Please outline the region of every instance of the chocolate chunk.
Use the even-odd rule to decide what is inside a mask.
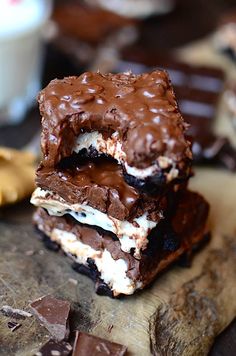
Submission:
[[[76,333],[75,344],[74,342],[73,352],[72,356],[86,356],[90,355],[97,356],[104,356],[108,355],[117,356],[121,356],[125,355],[127,351],[127,347],[98,337],[93,335],[88,334],[77,331]]]
[[[57,342],[52,339],[42,346],[40,350],[33,355],[36,356],[68,356],[71,354],[72,350],[72,346],[68,343],[64,341],[58,342]]]
[[[22,324],[14,322],[15,321],[11,321],[7,323],[9,329],[13,332],[15,331],[22,326]]]
[[[57,299],[49,295],[40,298],[31,303],[30,305],[34,314],[38,318],[40,323],[50,332],[54,339],[60,341],[67,338],[69,334],[69,327],[68,320],[70,309],[70,303],[66,301]]]

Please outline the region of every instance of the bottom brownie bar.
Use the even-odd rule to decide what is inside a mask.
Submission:
[[[148,238],[149,239],[148,248],[142,252],[141,259],[138,260],[128,253],[122,251],[120,247],[120,243],[116,236],[101,229],[98,230],[90,226],[81,225],[69,216],[58,217],[49,215],[44,209],[39,208],[34,215],[34,221],[39,230],[43,232],[49,239],[59,245],[65,253],[72,257],[76,265],[79,272],[86,273],[95,280],[97,288],[97,292],[110,289],[112,295],[117,296],[121,294],[129,295],[134,293],[137,289],[141,289],[151,283],[158,273],[167,267],[185,253],[190,252],[204,239],[206,232],[206,222],[209,210],[209,204],[198,194],[190,191],[186,191],[179,202],[178,207],[174,214],[160,222],[157,227],[152,230]]]

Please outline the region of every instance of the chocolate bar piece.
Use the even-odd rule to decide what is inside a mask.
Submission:
[[[72,348],[70,344],[64,341],[56,342],[55,340],[51,339],[48,342],[42,346],[39,351],[34,354],[34,356],[68,356],[71,354],[72,350]]]
[[[78,222],[89,225],[95,225],[113,233],[119,238],[122,250],[129,252],[133,248],[136,257],[140,255],[140,250],[145,249],[148,242],[147,237],[149,233],[160,221],[164,216],[170,205],[178,199],[178,195],[185,186],[177,184],[168,191],[163,190],[162,195],[153,195],[153,197],[143,194],[125,182],[121,167],[113,161],[105,159],[99,158],[93,161],[87,160],[83,163],[79,160],[80,164],[76,162],[74,168],[70,163],[70,168],[56,168],[40,167],[37,172],[37,183],[38,187],[32,197],[31,202],[38,207],[44,207],[52,215],[63,216],[61,215],[69,214]]]
[[[69,336],[69,326],[68,321],[70,309],[70,303],[66,301],[60,300],[49,295],[40,298],[32,302],[30,305],[33,312],[46,329],[50,332],[54,339],[58,341],[61,341],[65,339]]]
[[[89,356],[87,355],[98,356],[108,355],[117,356],[122,356],[126,355],[127,349],[125,346],[100,338],[96,336],[78,331],[76,331],[76,336],[72,356]]]
[[[143,288],[149,284],[156,276],[159,273],[186,252],[190,251],[204,239],[204,235],[206,231],[206,222],[209,210],[209,206],[201,196],[196,193],[185,191],[181,196],[177,208],[173,208],[173,211],[153,229],[148,238],[149,242],[147,247],[141,254],[140,261],[128,253],[122,251],[119,241],[115,235],[109,234],[103,230],[98,230],[93,226],[89,227],[76,223],[74,219],[66,215],[62,217],[49,216],[47,212],[41,208],[37,210],[34,216],[34,222],[38,228],[42,232],[61,247],[63,251],[70,255],[77,264],[79,271],[90,275],[96,283],[97,291],[105,287],[110,289],[114,297],[120,294],[131,295],[138,289]]]
[[[54,80],[43,90],[39,96],[40,111],[43,118],[42,123],[43,130],[42,137],[43,165],[52,167],[59,163],[63,158],[71,156],[73,152],[79,152],[83,149],[90,150],[95,150],[101,154],[110,155],[120,163],[127,174],[143,180],[148,177],[155,177],[160,186],[159,176],[165,183],[177,179],[187,179],[190,174],[191,153],[190,144],[185,136],[186,125],[179,111],[169,78],[166,72],[158,70],[148,74],[136,75],[129,73],[112,74],[90,73],[85,73],[79,77],[71,77],[60,80]]]

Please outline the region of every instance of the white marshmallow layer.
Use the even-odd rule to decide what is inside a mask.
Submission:
[[[97,268],[100,273],[100,278],[110,287],[113,292],[114,296],[121,294],[132,295],[135,291],[135,290],[142,287],[142,283],[138,281],[134,281],[127,277],[126,273],[128,269],[127,262],[122,259],[114,260],[111,255],[109,251],[105,249],[101,251],[96,250],[89,246],[81,242],[75,234],[58,229],[54,228],[50,233],[47,233],[51,240],[58,243],[61,247],[64,252],[69,255],[78,263],[87,266],[87,259],[92,258]],[[43,231],[43,227],[39,225],[38,228]]]
[[[140,179],[144,179],[148,177],[153,175],[158,172],[158,166],[155,164],[148,167],[144,169],[137,169],[139,168],[129,166],[126,161],[126,155],[122,148],[122,144],[118,138],[118,132],[113,133],[111,137],[106,140],[103,138],[102,134],[97,131],[92,131],[94,132],[84,133],[79,135],[76,141],[76,143],[73,149],[74,152],[77,153],[83,149],[90,150],[88,149],[92,148],[96,149],[99,153],[103,153],[111,156],[117,160],[119,164],[123,164],[125,167],[127,173]],[[173,162],[166,157],[160,156],[158,159],[158,163],[160,167],[164,169],[173,166]],[[167,174],[167,179],[170,181],[178,176],[178,170],[173,167],[172,168],[168,175]]]
[[[134,219],[132,223],[126,220],[121,221],[96,209],[86,204],[70,204],[58,195],[46,190],[42,190],[41,188],[37,188],[32,195],[31,202],[34,206],[45,208],[51,216],[62,216],[69,213],[74,219],[83,224],[97,226],[107,231],[114,233],[119,239],[121,245],[121,249],[125,252],[130,252],[132,248],[135,250],[134,254],[138,259],[140,256],[140,250],[145,248],[148,242],[147,238],[149,233],[158,223],[147,219],[147,212],[138,218]],[[161,212],[159,217],[162,217]]]

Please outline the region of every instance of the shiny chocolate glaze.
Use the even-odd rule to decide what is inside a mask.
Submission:
[[[67,202],[71,204],[82,203],[87,202],[88,205],[120,220],[132,220],[142,215],[146,212],[151,220],[155,221],[159,221],[163,211],[167,209],[168,199],[177,199],[177,191],[183,188],[180,184],[169,188],[168,194],[164,189],[160,195],[150,196],[140,192],[133,187],[127,184],[123,176],[122,168],[115,161],[105,158],[99,158],[92,160],[78,158],[76,154],[73,160],[69,159],[64,161],[56,168],[40,166],[37,171],[36,184],[44,190],[49,190],[59,195]]]
[[[44,166],[54,166],[64,157],[70,156],[76,139],[81,132],[96,130],[109,135],[116,131],[122,143],[122,148],[126,155],[126,160],[129,165],[141,169],[156,163],[159,156],[164,156],[172,160],[174,166],[184,174],[188,169],[192,156],[189,143],[186,139],[185,134],[186,126],[180,113],[168,75],[165,71],[157,70],[150,73],[135,75],[131,73],[106,74],[87,72],[78,77],[70,77],[53,81],[39,94],[39,102],[42,119],[42,138],[41,142],[44,162]]]

